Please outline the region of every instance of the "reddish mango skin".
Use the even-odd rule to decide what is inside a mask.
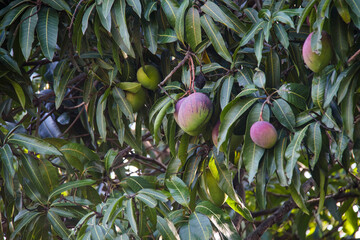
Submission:
[[[211,101],[205,94],[196,92],[190,95],[183,100],[180,105],[177,117],[179,126],[187,133],[192,136],[197,136],[203,129],[212,116],[213,106]]]
[[[258,121],[253,124],[250,129],[250,136],[253,142],[257,145],[263,148],[268,149],[272,148],[275,144],[277,140],[277,132],[275,128],[271,123],[264,121]]]
[[[330,62],[332,58],[333,53],[330,36],[324,31],[323,30],[321,39],[322,45],[322,50],[320,55],[312,51],[311,44],[311,38],[313,34],[313,33],[309,34],[309,35],[305,41],[303,47],[303,52],[302,50],[303,58],[305,63],[308,67],[310,69],[314,72],[316,73],[320,71],[327,66]]]
[[[186,98],[181,98],[183,99],[178,100],[176,104],[175,103],[175,107],[174,118],[175,120],[178,124],[178,115],[180,107],[182,103],[185,99]]]
[[[216,125],[214,127],[212,131],[212,139],[213,143],[217,148],[218,142],[218,138],[220,123],[220,121],[218,121]]]

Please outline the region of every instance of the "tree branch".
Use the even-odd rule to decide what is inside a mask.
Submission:
[[[288,213],[290,211],[297,206],[293,200],[292,197],[291,199],[285,202],[280,208],[276,210],[274,214],[260,224],[246,239],[247,240],[255,240],[260,239],[260,238],[267,229],[277,222],[281,221],[284,215]],[[310,189],[315,183],[313,179],[309,179],[303,184],[302,188],[306,194]]]

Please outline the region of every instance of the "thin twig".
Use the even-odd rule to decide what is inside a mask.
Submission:
[[[190,56],[190,54],[188,51],[185,56],[181,62],[179,62],[177,66],[167,75],[163,81],[158,84],[159,87],[162,87],[175,72],[182,66],[183,66]]]
[[[356,51],[355,54],[350,57],[347,62],[348,64],[354,60],[360,53],[360,49]]]
[[[74,22],[76,13],[79,7],[84,0],[80,0],[75,9],[72,17],[71,22],[68,28],[69,32],[68,35],[69,33],[69,38],[71,38],[71,29]]]

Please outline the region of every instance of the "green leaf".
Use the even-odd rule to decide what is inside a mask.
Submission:
[[[295,120],[295,116],[290,106],[287,102],[282,99],[278,99],[274,101],[273,100],[271,109],[275,116],[281,124],[291,131],[294,132],[295,132],[295,128],[294,130],[296,124]]]
[[[254,93],[260,90],[258,88],[257,89],[255,85],[251,84],[250,84],[245,87],[243,89],[235,98],[240,98],[240,97],[249,95]]]
[[[58,108],[60,107],[65,95],[67,87],[67,84],[72,77],[75,72],[75,69],[70,70],[66,72],[62,78],[60,77],[62,76],[56,77],[54,77],[54,83],[55,101],[55,105],[56,109],[60,109]]]
[[[126,183],[133,191],[137,192],[145,188],[150,188],[152,187],[150,183],[143,178],[141,177],[135,176],[130,177],[126,178]]]
[[[0,151],[1,161],[4,165],[6,170],[10,175],[12,177],[14,177],[15,173],[14,165],[13,161],[14,157],[11,149],[9,145],[7,144],[6,144],[0,148]]]
[[[18,99],[23,109],[25,109],[26,99],[26,97],[24,92],[22,88],[17,82],[10,80],[10,82],[12,85],[16,93]]]
[[[59,216],[50,209],[47,213],[47,217],[52,226],[55,231],[61,238],[65,239],[69,239],[69,238],[70,232],[67,228],[64,223]],[[70,238],[70,239],[74,239],[72,238]]]
[[[10,239],[15,239],[16,235],[25,227],[29,225],[33,220],[41,214],[41,212],[28,211],[22,219],[19,224],[18,223],[13,233],[12,231],[12,235],[11,233]]]
[[[256,34],[255,40],[254,49],[257,61],[257,66],[259,67],[261,62],[262,56],[262,52],[264,45],[264,37],[265,37],[263,29],[262,31],[261,29],[257,35]]]
[[[325,75],[321,75],[323,76],[315,76],[312,81],[311,95],[314,105],[322,109],[324,100],[324,97],[326,85],[327,76]]]
[[[145,5],[144,17],[146,21],[150,21],[150,14],[155,11],[157,11],[157,1],[147,1],[146,6]]]
[[[103,223],[108,224],[109,224],[109,221],[113,216],[116,210],[121,206],[123,201],[125,198],[125,196],[122,196],[115,199],[113,199],[106,210],[106,211],[103,218]]]
[[[331,39],[332,45],[335,46],[334,49],[337,54],[342,62],[345,63],[347,60],[349,53],[349,44],[347,40],[347,30],[348,32],[347,24],[345,24],[343,20],[336,12],[337,11],[332,11],[330,19],[331,28],[330,29],[332,38]],[[343,1],[334,1],[337,2],[345,2]]]
[[[151,17],[150,22],[144,22],[143,25],[144,30],[145,44],[151,53],[155,55],[157,50],[158,34],[158,27],[156,19],[153,17]]]
[[[185,22],[184,24],[185,18],[185,12],[187,8],[189,5],[189,0],[183,0],[177,12],[176,17],[175,26],[175,30],[178,40],[184,44],[184,40],[185,38],[184,34]]]
[[[218,146],[220,147],[228,138],[230,129],[239,117],[247,111],[257,100],[256,98],[246,98],[242,99],[238,98],[232,101],[225,107],[221,113],[220,119],[221,123],[219,129],[219,135],[218,140],[219,138]]]
[[[187,186],[191,187],[196,176],[199,165],[202,159],[201,156],[198,156],[195,154],[193,155],[187,159],[187,161],[185,169],[183,175],[183,179]]]
[[[348,3],[347,5],[346,2],[342,0],[335,0],[334,3],[335,7],[336,7],[338,12],[342,19],[346,24],[349,24],[351,21],[350,15],[348,7]],[[331,21],[331,18],[330,19]]]
[[[256,34],[264,27],[265,23],[265,21],[260,21],[255,24],[250,28],[242,39],[239,45],[241,47],[247,44],[250,40],[254,38],[255,34]]]
[[[343,131],[339,134],[338,135],[338,139],[335,154],[335,159],[339,160],[342,164],[343,162],[343,154],[345,150],[348,146],[348,144],[350,140],[348,136],[346,136],[344,131]]]
[[[335,70],[334,70],[331,76],[329,86],[327,86],[325,97],[324,101],[323,108],[327,108],[330,104],[332,102],[333,98],[336,94],[339,88],[341,82],[343,78],[337,78],[337,74]],[[331,84],[332,83],[334,84]]]
[[[155,208],[157,204],[157,201],[153,198],[150,196],[146,194],[144,194],[140,193],[136,195],[136,199],[140,200],[141,201],[147,205],[147,206],[151,208]]]
[[[319,158],[321,150],[322,144],[322,136],[319,122],[315,122],[315,123],[310,124],[308,129],[307,136],[307,145],[310,151],[314,154],[309,161],[311,168],[314,168]]]
[[[126,24],[126,21],[122,19],[125,17],[125,10],[121,8],[124,6],[119,6],[118,2],[116,2],[114,8],[116,8],[116,10],[112,11],[116,13],[114,18],[114,14],[111,14],[113,25],[111,29],[111,33],[113,38],[115,42],[119,47],[122,50],[127,54],[133,58],[135,58],[135,53],[132,47],[130,40],[130,38]],[[124,0],[119,1],[121,4],[125,4],[125,2],[120,2]]]
[[[265,88],[266,78],[266,77],[264,72],[260,70],[256,70],[256,71],[253,77],[253,81],[256,86],[260,88]]]
[[[72,190],[70,189],[77,188],[87,186],[89,186],[95,183],[97,181],[89,179],[84,179],[86,180],[80,180],[68,182],[61,185],[57,187],[50,193],[48,198],[49,200],[53,197],[58,195],[65,191]]]
[[[139,17],[140,19],[141,17],[141,15],[142,9],[140,0],[126,0],[127,3],[129,3],[127,4],[131,6],[134,11]]]
[[[335,121],[333,117],[332,110],[329,106],[324,113],[323,111],[321,120],[326,126],[327,127],[331,129],[333,128],[334,130],[339,132],[341,131],[339,127]]]
[[[111,27],[112,23],[111,14],[109,13],[108,15],[104,15],[103,6],[101,5],[96,5],[97,14],[99,21],[100,19],[101,24],[104,28],[105,29],[109,32],[111,31]],[[98,41],[100,42],[99,38]],[[99,46],[99,43],[98,44]]]
[[[232,23],[226,16],[226,15],[221,9],[218,5],[211,1],[206,1],[206,3],[205,4],[201,6],[201,10],[207,14],[207,15],[212,17],[214,20],[223,24],[228,28],[233,29],[235,29],[234,25]]]
[[[114,87],[112,90],[112,95],[116,103],[117,103],[121,110],[124,114],[129,120],[131,122],[135,121],[134,120],[132,108],[130,104],[126,99],[125,97],[125,93],[119,88]]]
[[[160,129],[161,124],[166,114],[168,108],[170,108],[172,104],[172,101],[170,101],[161,109],[155,119],[154,126],[154,139],[155,143],[158,143],[159,141],[159,135],[158,133]]]
[[[117,150],[115,150],[111,148],[111,149],[108,150],[104,158],[104,163],[105,169],[109,174],[109,171],[113,164],[117,156],[119,151]]]
[[[266,173],[265,158],[263,158],[263,160],[259,162],[259,167],[258,171],[256,175],[256,190],[255,194],[257,203],[260,209],[265,209],[266,207],[266,188],[267,184],[266,177]]]
[[[83,16],[82,21],[82,32],[84,35],[88,26],[89,20],[89,18],[93,10],[96,5],[95,3],[93,4],[89,7],[88,7]]]
[[[176,201],[180,204],[188,208],[189,208],[190,197],[190,193],[188,188],[184,182],[179,178],[176,176],[171,176],[169,180],[168,178],[166,181],[166,185],[175,201]]]
[[[285,153],[287,145],[288,138],[286,137],[281,137],[277,142],[274,148],[274,153],[276,168],[277,175],[279,179],[281,186],[287,186],[287,178],[286,180],[284,165],[286,161],[285,157]]]
[[[43,140],[35,137],[23,134],[13,134],[9,139],[8,143],[12,144],[16,144],[21,146],[29,150],[30,151],[46,155],[62,155],[62,154],[57,148]]]
[[[102,4],[103,16],[108,16],[110,13],[112,6],[114,2],[114,0],[103,0]]]
[[[245,205],[238,196],[233,186],[233,178],[231,173],[225,165],[224,163],[220,165],[218,161],[217,160],[216,164],[219,175],[219,181],[218,185],[222,191],[223,190],[228,196],[228,198],[226,201],[230,206],[232,208],[242,216],[249,221],[253,221],[251,214],[251,212],[247,209]]]
[[[289,46],[289,38],[287,33],[286,32],[285,28],[280,24],[275,24],[274,26],[275,34],[277,38],[280,42],[285,48],[286,50]]]
[[[177,41],[177,37],[175,31],[172,29],[167,28],[165,31],[161,31],[158,34],[158,44],[162,44],[175,42]]]
[[[231,24],[230,26],[229,24],[229,28],[231,28],[238,36],[243,37],[246,33],[248,29],[248,26],[244,23],[228,8],[222,5],[219,6],[222,11],[227,19]]]
[[[227,61],[231,63],[232,59],[222,36],[217,27],[213,21],[209,16],[205,15],[204,14],[201,18],[201,25],[207,35],[212,43],[213,46],[218,54]]]
[[[296,204],[302,211],[308,215],[309,215],[309,211],[306,206],[305,201],[301,187],[300,177],[298,171],[297,167],[296,169],[294,169],[295,174],[294,175],[294,179],[291,184],[289,188],[292,198]]]
[[[212,227],[210,222],[207,216],[200,213],[194,212],[190,215],[189,219],[189,223],[191,235],[196,239],[210,239],[210,238],[212,235]]]
[[[129,199],[126,204],[126,218],[129,222],[132,229],[135,233],[136,234],[138,234],[138,229],[137,224],[135,218],[136,218],[134,208],[132,199]]]
[[[190,137],[191,136],[185,133],[181,136],[178,150],[178,157],[181,161],[181,164],[184,165],[186,161],[188,154],[188,149]]]
[[[307,87],[301,84],[293,83],[288,83],[283,85],[282,85],[278,91],[278,93],[283,99],[297,107],[303,110],[305,110],[307,106],[306,102],[308,95],[308,91]]]
[[[12,9],[8,12],[6,14],[2,19],[0,23],[0,29],[4,29],[8,26],[15,22],[15,21],[22,13],[22,12],[26,10],[30,5],[26,4],[22,4],[22,5],[16,7]]]
[[[356,230],[357,232],[359,228],[358,221],[357,213],[354,211],[352,207],[349,207],[347,211],[345,213],[344,229],[345,230],[343,231],[349,235],[351,235],[355,233]]]
[[[20,46],[25,59],[27,61],[31,53],[33,41],[34,41],[34,34],[35,30],[38,20],[38,16],[39,15],[35,14],[37,10],[37,6],[29,9],[23,14],[20,27],[19,36]]]
[[[36,28],[37,34],[43,54],[47,58],[51,61],[53,57],[55,51],[57,40],[58,34],[58,30],[59,18],[58,14],[54,9],[50,8],[41,8],[41,9],[38,15],[39,15],[38,23]]]
[[[301,145],[302,141],[304,138],[309,125],[307,125],[302,129],[296,132],[290,143],[287,148],[285,154],[286,159],[287,159],[286,169],[286,173],[288,180],[289,185],[292,181],[292,177],[296,163],[299,157],[300,157]]]
[[[206,215],[215,226],[218,230],[220,232],[226,237],[229,239],[233,239],[236,240],[240,239],[240,237],[235,228],[228,214],[210,202],[206,201],[205,201],[198,203],[196,206],[195,211],[203,214]]]
[[[164,12],[166,16],[169,23],[170,23],[171,27],[175,28],[176,19],[176,15],[179,8],[179,3],[175,0],[161,0],[161,5],[162,9]]]
[[[23,169],[26,173],[27,177],[30,181],[32,186],[43,196],[48,196],[49,192],[45,185],[44,186],[44,181],[41,174],[39,170],[39,167],[35,159],[29,155],[22,155],[20,158],[22,163]]]
[[[253,107],[249,113],[246,124],[246,129],[244,143],[241,155],[246,169],[248,173],[248,181],[251,183],[258,169],[259,163],[265,151],[266,150],[256,145],[252,140],[250,136],[250,128],[255,122],[260,121],[260,116],[262,107],[262,104],[258,103]],[[269,109],[266,105],[263,110],[262,115],[264,121],[270,121],[270,113]]]
[[[231,95],[232,87],[233,89],[234,77],[231,75],[227,75],[229,76],[226,76],[222,85],[220,93],[220,105],[223,110],[228,103],[230,99]]]
[[[43,0],[42,2],[47,4],[53,8],[59,11],[65,10],[66,11],[71,14],[71,10],[69,6],[66,2],[67,1],[61,0]]]
[[[137,192],[140,194],[140,193],[143,194],[150,196],[153,198],[154,198],[162,202],[164,202],[168,201],[168,197],[162,193],[160,191],[148,188],[144,188]]]
[[[105,108],[106,110],[107,101],[107,97],[105,93],[99,98],[96,110],[96,119],[98,130],[102,139],[103,142],[106,142],[106,137],[107,133],[106,126],[106,120],[104,114]]]
[[[309,109],[304,111],[300,113],[296,116],[296,127],[302,126],[303,125],[313,120],[318,116],[316,114],[320,115],[321,113],[320,109],[316,108],[314,109]]]
[[[250,19],[252,23],[256,23],[260,21],[259,16],[258,18],[258,13],[255,9],[251,8],[248,8],[244,9],[244,14]]]
[[[0,61],[2,64],[4,66],[8,69],[12,71],[13,72],[17,73],[21,75],[21,71],[17,63],[10,55],[6,54],[3,54],[0,50]],[[10,82],[12,81],[9,77],[5,75],[5,79],[6,77]]]
[[[281,68],[280,59],[276,51],[275,51],[271,48],[269,53],[266,59],[266,64],[265,68],[267,83],[267,87],[274,88],[274,87],[277,88],[280,86],[281,82]]]
[[[99,225],[94,225],[91,229],[91,239],[94,240],[100,240],[105,239],[105,236],[103,231],[103,227]]]
[[[294,24],[292,20],[288,15],[281,11],[278,12],[273,15],[273,19],[271,20],[276,21],[278,21],[285,24],[290,26],[291,28],[295,28]]]
[[[357,80],[356,82],[354,78],[349,88],[348,89],[348,93],[345,97],[343,101],[341,103],[341,115],[343,122],[343,130],[349,138],[353,141],[354,141],[354,111],[355,107],[354,102],[354,94],[357,84]]]
[[[75,143],[71,142],[71,143],[66,144],[61,147],[60,150],[64,155],[67,158],[76,158],[83,162],[99,161],[99,156],[91,150],[84,145],[83,144]]]
[[[197,45],[201,43],[202,39],[201,28],[199,11],[195,8],[191,7],[188,11],[186,15],[185,21],[186,39],[190,46],[193,51],[195,51]]]
[[[318,0],[312,0],[307,4],[306,5],[306,6],[303,11],[300,17],[299,21],[297,25],[297,32],[298,34],[300,30],[302,25],[306,19],[308,15],[309,15],[315,4],[316,2],[317,4]]]
[[[360,2],[359,2],[355,0],[345,0],[348,4],[350,8],[353,12],[355,15],[360,16]]]
[[[177,239],[175,240],[180,240],[180,237],[177,232],[176,228],[172,222],[166,218],[165,219],[159,216],[157,216],[157,223],[156,227],[157,229],[160,233],[164,240],[172,240]]]

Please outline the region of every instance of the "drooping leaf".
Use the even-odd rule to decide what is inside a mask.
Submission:
[[[280,59],[277,53],[272,49],[270,49],[270,51],[268,55],[267,55],[265,68],[267,83],[267,87],[274,88],[274,87],[278,87],[280,86],[281,78],[281,68]]]
[[[134,121],[132,108],[130,104],[126,99],[125,97],[125,93],[119,88],[114,87],[112,90],[112,95],[116,103],[117,103],[121,110],[129,120],[129,121],[133,122]]]
[[[326,85],[326,80],[327,76],[321,75],[323,76],[315,76],[312,81],[311,96],[314,104],[321,109],[322,109],[324,100],[325,89]]]
[[[232,87],[233,87],[234,80],[233,76],[229,75],[229,76],[225,78],[221,88],[220,95],[220,105],[223,110],[226,105],[227,105],[230,99]]]
[[[88,26],[89,20],[89,18],[95,6],[96,6],[95,3],[93,4],[89,7],[88,7],[83,16],[82,21],[82,32],[84,35]]]
[[[49,200],[53,197],[60,194],[61,193],[65,191],[67,191],[76,188],[87,186],[94,184],[97,181],[89,179],[84,179],[86,180],[79,180],[65,183],[57,187],[49,194],[48,198]]]
[[[221,113],[220,120],[221,120],[221,124],[219,128],[218,146],[220,146],[227,140],[229,131],[238,118],[249,109],[257,100],[256,98],[247,98],[241,99],[239,98],[232,101],[225,107]]]
[[[34,41],[34,36],[35,30],[38,20],[38,16],[39,15],[35,14],[38,8],[34,7],[29,9],[24,13],[22,18],[22,22],[20,26],[19,34],[20,46],[25,59],[27,61],[31,53],[33,41]]]
[[[322,144],[322,137],[321,133],[320,124],[319,122],[315,122],[315,123],[310,124],[308,129],[307,136],[307,145],[314,155],[313,156],[310,160],[309,158],[309,163],[312,168],[314,168],[319,158],[321,150]]]
[[[296,132],[290,143],[287,148],[285,154],[286,159],[287,159],[286,169],[286,173],[288,180],[289,185],[292,181],[292,177],[294,170],[294,168],[298,159],[300,156],[302,141],[304,138],[306,134],[307,128],[308,130],[309,124],[302,129]]]
[[[186,15],[185,22],[185,27],[186,39],[194,52],[195,50],[197,45],[201,43],[202,39],[201,30],[200,19],[200,15],[197,9],[193,7],[191,7],[188,11]]]
[[[275,116],[281,124],[293,132],[295,131],[295,124],[296,124],[295,120],[295,116],[290,106],[287,102],[282,99],[278,99],[272,102],[272,106],[271,108]]]
[[[184,44],[184,40],[185,38],[184,34],[185,30],[185,12],[189,4],[189,0],[183,0],[177,12],[176,17],[175,26],[175,30],[178,40]]]
[[[199,203],[196,205],[195,211],[203,214],[207,216],[214,225],[215,225],[219,232],[220,232],[229,239],[240,239],[240,237],[236,232],[235,228],[231,220],[230,221],[230,216],[219,208],[210,202],[208,201],[204,201]]]
[[[224,40],[217,27],[213,21],[209,16],[205,15],[204,14],[201,18],[201,25],[204,30],[206,34],[209,38],[213,46],[218,54],[227,61],[231,63],[232,59],[224,41]]]
[[[191,235],[196,239],[209,239],[212,235],[212,227],[210,222],[207,216],[200,213],[194,212],[190,215],[189,219],[189,223]]]
[[[41,8],[40,12],[38,14],[39,17],[37,26],[36,27],[37,34],[43,54],[47,58],[51,61],[53,57],[55,51],[57,40],[58,34],[58,30],[59,18],[58,14],[54,9],[50,8]]]
[[[165,219],[160,216],[157,216],[157,223],[156,227],[157,229],[165,240],[180,240],[180,236],[178,234],[176,229],[174,225],[169,219],[165,218]]]
[[[58,215],[50,209],[47,213],[47,218],[51,224],[56,233],[62,238],[65,239],[69,239],[70,232],[64,223]],[[73,239],[72,236],[70,239]]]
[[[305,110],[306,108],[306,102],[308,95],[308,90],[304,85],[295,83],[290,83],[282,85],[278,91],[279,94],[283,99],[299,108]]]
[[[162,9],[164,12],[171,27],[175,28],[176,19],[176,15],[179,8],[179,4],[177,1],[173,0],[161,0],[161,5]]]
[[[43,140],[32,136],[30,136],[23,134],[15,134],[10,137],[8,142],[11,144],[16,144],[21,146],[29,150],[30,151],[46,155],[62,155],[62,154],[57,148]]]
[[[43,2],[47,4],[53,8],[59,11],[65,10],[66,11],[69,13],[71,13],[71,10],[69,6],[66,1],[62,0],[43,0]]]
[[[184,182],[179,178],[176,176],[171,176],[169,180],[168,178],[166,181],[166,185],[170,192],[173,198],[180,204],[188,208],[189,208],[190,197],[190,193],[188,188]]]
[[[66,91],[67,89],[67,85],[69,81],[72,77],[75,72],[75,69],[74,69],[67,71],[61,78],[61,74],[59,77],[54,77],[54,84],[55,100],[55,105],[56,109],[59,109],[65,96]]]
[[[104,94],[99,98],[96,110],[96,119],[98,130],[102,139],[103,142],[106,142],[106,137],[107,133],[106,126],[106,120],[104,114],[107,104],[107,99],[105,94]]]
[[[0,148],[0,152],[1,160],[3,164],[3,167],[4,165],[6,170],[10,175],[12,177],[14,177],[15,172],[13,160],[14,158],[12,151],[9,145],[7,144],[6,144]]]

